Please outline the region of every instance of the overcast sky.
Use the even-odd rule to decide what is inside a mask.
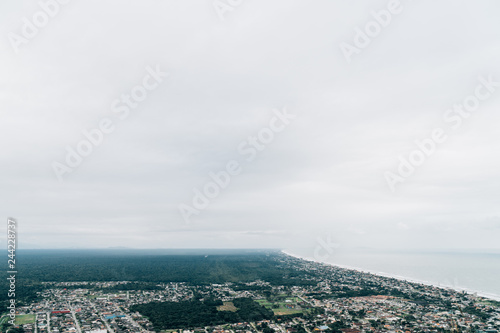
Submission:
[[[393,1],[272,0],[105,1],[73,0],[54,5],[54,1],[9,0],[0,2],[0,216],[18,218],[20,248],[100,248],[121,246],[142,248],[313,247],[327,236],[341,247],[408,248],[497,248],[500,235],[500,84],[500,4],[496,1]],[[229,162],[240,174],[230,175],[230,185],[217,189],[202,210],[193,206],[194,193],[212,181],[208,173],[225,171]],[[68,149],[89,148],[83,133],[103,125],[107,130],[75,168],[66,164]],[[428,144],[426,156],[414,141],[432,140],[436,128],[440,143]],[[138,99],[127,106],[121,97],[134,91]],[[469,103],[470,112],[452,110],[454,104]],[[266,142],[252,146],[248,138],[260,135]],[[420,165],[400,167],[411,155]],[[415,168],[403,177],[397,169]]]

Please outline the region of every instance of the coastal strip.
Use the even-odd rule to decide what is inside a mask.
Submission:
[[[312,258],[302,256],[292,253],[288,250],[281,250],[281,253],[299,259],[320,264],[324,264],[345,269],[366,273],[388,278],[393,278],[401,281],[405,281],[444,289],[449,289],[460,292],[465,292],[469,294],[475,294],[481,297],[497,301],[500,301],[500,295],[498,295],[482,291],[475,290],[468,288],[457,287],[445,285],[439,285],[430,281],[422,280],[418,279],[385,272],[376,271],[359,267],[345,265],[334,263],[324,262],[318,261]]]

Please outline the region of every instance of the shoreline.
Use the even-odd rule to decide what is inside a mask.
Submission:
[[[420,284],[431,286],[444,289],[450,289],[459,292],[465,292],[469,294],[475,294],[479,297],[495,301],[500,301],[500,295],[492,294],[480,291],[464,288],[450,286],[444,285],[437,285],[430,281],[421,280],[398,275],[384,272],[374,271],[357,267],[325,262],[317,261],[311,258],[300,256],[287,251],[288,250],[281,250],[280,252],[284,254],[295,258],[304,260],[316,263],[320,263],[345,269],[354,270],[360,272],[367,273],[388,278],[393,278],[399,280]]]

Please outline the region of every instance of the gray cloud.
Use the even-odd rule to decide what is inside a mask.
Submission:
[[[24,17],[31,18],[40,8],[36,0],[0,3],[1,62],[0,183],[1,215],[19,218],[21,246],[46,248],[127,246],[134,247],[292,247],[298,244],[314,244],[316,238],[330,232],[341,246],[404,247],[498,247],[498,197],[500,160],[498,156],[500,88],[454,131],[443,120],[444,112],[473,92],[479,76],[491,75],[500,82],[497,1],[464,2],[401,1],[405,9],[348,64],[339,47],[340,42],[352,42],[356,26],[362,27],[372,18],[370,12],[387,8],[387,1],[364,1],[353,4],[340,1],[247,1],[220,20],[210,1],[72,1],[63,7],[37,35],[15,53],[7,36],[10,31],[20,35]],[[406,156],[417,147],[413,141],[428,138],[434,127],[445,127],[450,138],[392,194],[385,181],[384,172],[397,170],[399,155]],[[243,171],[187,226],[178,212],[178,205],[192,201],[193,190],[210,181],[209,172],[223,171],[228,160],[240,160]],[[95,128],[104,117],[112,119],[116,129],[60,183],[51,168],[52,161],[64,161],[67,145],[74,147],[84,138],[81,131]],[[246,162],[236,147],[268,125],[274,110],[285,108],[298,117],[250,162]],[[147,67],[159,66],[170,75],[121,121],[112,110],[112,102],[142,82]]]

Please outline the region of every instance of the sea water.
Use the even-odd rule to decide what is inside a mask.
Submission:
[[[311,249],[288,249],[283,252],[306,259],[313,260],[382,275],[458,290],[463,290],[500,301],[500,250],[491,250],[473,251],[469,250],[439,251],[422,251],[413,250],[409,251],[362,249],[338,249],[327,251],[311,251]]]

